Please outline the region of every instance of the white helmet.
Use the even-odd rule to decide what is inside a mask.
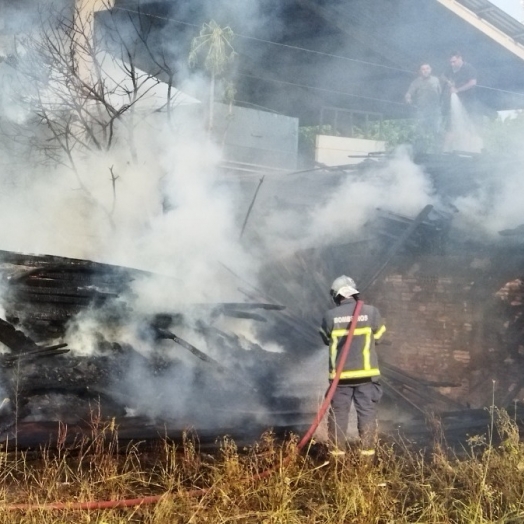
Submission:
[[[356,285],[353,279],[345,275],[342,275],[334,280],[330,292],[332,297],[343,296],[344,298],[348,298],[360,292],[356,289]]]

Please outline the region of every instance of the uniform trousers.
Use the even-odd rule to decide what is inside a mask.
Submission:
[[[328,431],[330,440],[339,450],[344,448],[347,440],[346,436],[351,406],[354,402],[357,415],[357,426],[362,448],[366,450],[373,449],[376,441],[377,423],[377,412],[378,404],[382,396],[382,387],[378,381],[369,379],[366,383],[351,385],[343,383],[338,385],[331,403],[331,407],[328,419]]]

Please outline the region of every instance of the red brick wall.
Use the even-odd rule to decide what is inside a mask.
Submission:
[[[506,350],[497,343],[496,330],[504,319],[494,319],[489,323],[491,311],[497,306],[497,299],[494,295],[503,277],[493,277],[493,264],[486,258],[480,264],[478,258],[470,255],[451,257],[430,256],[417,258],[416,263],[409,259],[401,260],[366,293],[368,301],[379,308],[386,321],[387,333],[384,344],[378,348],[382,359],[414,376],[438,382],[452,382],[456,387],[437,388],[439,392],[471,405],[485,405],[492,394],[492,380],[496,380],[496,386],[502,397],[507,390],[514,376],[524,371],[507,360]]]

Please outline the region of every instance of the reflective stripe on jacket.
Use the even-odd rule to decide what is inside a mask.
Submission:
[[[375,341],[379,339],[386,330],[378,309],[373,306],[364,304],[360,312],[358,322],[355,330],[346,362],[340,379],[353,379],[373,377],[380,375],[375,347]],[[338,360],[343,348],[356,305],[356,301],[352,298],[342,300],[340,305],[328,311],[324,316],[320,333],[324,341],[329,347],[329,376],[331,380],[335,377]]]

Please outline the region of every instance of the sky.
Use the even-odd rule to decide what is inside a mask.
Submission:
[[[521,0],[491,0],[492,3],[514,17],[521,22],[524,18],[524,10],[521,4]]]

